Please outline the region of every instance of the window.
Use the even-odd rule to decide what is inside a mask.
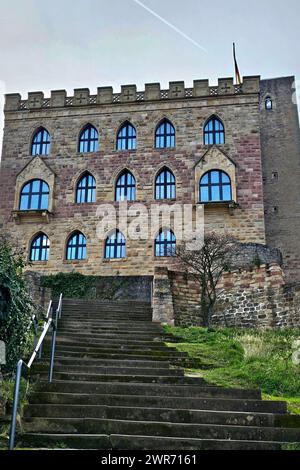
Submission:
[[[35,210],[48,210],[49,200],[49,187],[47,183],[42,180],[36,179],[25,184],[22,189],[20,199],[20,210],[24,211]]]
[[[46,129],[44,128],[40,128],[33,137],[31,151],[32,156],[41,155],[49,155],[50,151],[50,135]]]
[[[67,248],[66,259],[69,260],[82,260],[86,259],[86,251],[87,253],[86,247],[87,245],[85,236],[80,232],[76,232],[70,237],[67,243]]]
[[[117,140],[117,150],[135,150],[136,148],[136,131],[134,127],[128,122],[127,121],[121,128],[118,133]]]
[[[134,201],[136,198],[136,184],[135,179],[131,173],[129,171],[125,170],[119,177],[116,184],[115,200],[118,201],[122,201],[126,199],[129,201]]]
[[[217,117],[213,116],[213,117],[209,119],[204,128],[204,145],[221,145],[225,143],[225,133],[224,126],[221,121]]]
[[[173,231],[164,229],[166,230],[161,230],[155,241],[155,256],[158,257],[168,257],[173,256],[175,255],[176,247],[176,239],[174,234]]]
[[[162,199],[175,199],[176,197],[176,187],[175,178],[172,172],[166,168],[164,168],[158,175],[156,179],[155,186],[155,197],[157,200]]]
[[[156,148],[170,148],[175,147],[175,129],[171,122],[166,119],[158,126],[158,127],[156,131],[156,140],[155,144]]]
[[[95,127],[91,126],[93,125],[89,125],[85,127],[81,133],[79,141],[79,152],[82,153],[90,153],[95,152],[99,150],[99,137],[98,132]]]
[[[231,182],[229,176],[225,172],[218,170],[213,170],[208,172],[201,178],[200,185],[200,202],[211,202],[232,201]]]
[[[124,237],[122,233],[118,230],[117,230],[107,238],[105,246],[105,259],[118,259],[125,258],[126,254],[126,242]]]
[[[265,109],[268,110],[272,110],[273,108],[273,102],[271,98],[272,97],[267,97],[265,100]]]
[[[39,261],[48,261],[49,257],[50,243],[49,239],[46,234],[41,233],[40,234],[36,236],[32,242],[31,246],[30,255],[30,261],[36,262]]]
[[[89,173],[85,173],[81,179],[79,181],[77,185],[76,196],[76,204],[91,203],[96,202],[96,181],[94,177]]]

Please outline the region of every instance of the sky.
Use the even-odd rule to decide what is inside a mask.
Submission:
[[[66,89],[71,96],[74,88],[89,88],[94,95],[98,86],[113,86],[115,92],[119,92],[121,84],[137,84],[139,90],[143,90],[145,83],[160,82],[163,88],[167,88],[169,81],[185,80],[186,86],[191,86],[194,79],[210,79],[211,85],[215,85],[219,77],[233,76],[232,42],[236,42],[239,67],[242,75],[260,75],[264,78],[295,75],[300,81],[300,30],[299,26],[300,10],[300,0],[253,0],[246,2],[239,0],[214,0],[213,2],[198,0],[0,0],[0,107],[0,141],[3,124],[3,93],[19,92],[25,100],[28,91],[44,91],[46,98],[52,89]]]

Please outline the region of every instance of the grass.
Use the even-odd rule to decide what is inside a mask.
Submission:
[[[177,337],[178,343],[172,343],[168,345],[188,354],[189,362],[186,372],[190,375],[203,377],[209,383],[224,387],[260,388],[265,399],[287,401],[289,411],[294,414],[300,414],[300,366],[293,362],[293,354],[295,350],[295,342],[300,339],[300,330],[292,329],[263,331],[227,328],[209,329],[194,327],[183,328],[179,327],[165,327],[167,332]]]

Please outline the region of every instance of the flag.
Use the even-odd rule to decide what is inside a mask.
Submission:
[[[237,61],[236,56],[235,43],[233,43],[233,51],[235,67],[235,71],[236,83],[237,85],[241,85],[242,83],[241,77]]]

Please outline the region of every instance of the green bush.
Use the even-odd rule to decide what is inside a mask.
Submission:
[[[0,289],[4,289],[9,292],[9,300],[7,303],[7,315],[0,317],[0,340],[4,341],[6,345],[6,366],[2,366],[3,372],[10,372],[14,370],[17,360],[22,358],[31,336],[28,333],[28,329],[34,309],[34,305],[27,289],[23,274],[23,270],[26,264],[22,254],[15,252],[6,240],[2,239],[0,241]]]

